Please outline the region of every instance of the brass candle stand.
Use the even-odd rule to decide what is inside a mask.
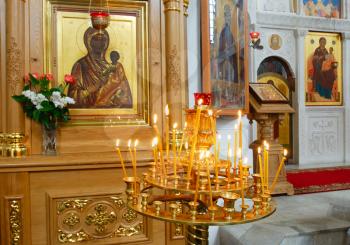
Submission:
[[[156,147],[155,161],[151,165],[148,172],[144,173],[141,183],[134,177],[125,177],[124,180],[127,186],[126,193],[129,207],[142,215],[168,222],[183,224],[187,225],[186,244],[208,244],[208,226],[213,225],[223,226],[228,225],[234,225],[257,221],[271,215],[276,209],[269,193],[262,191],[262,177],[258,174],[250,175],[249,166],[243,165],[241,156],[237,169],[233,168],[230,159],[222,160],[218,158],[218,147],[216,147],[216,134],[215,130],[216,116],[210,111],[199,108],[192,110],[186,110],[187,127],[181,132],[181,137],[176,137],[176,147],[169,157],[162,162],[160,156],[162,147]],[[218,205],[218,199],[223,199],[223,205]],[[188,142],[188,147],[184,147],[184,142]],[[209,151],[214,145],[214,151]]]

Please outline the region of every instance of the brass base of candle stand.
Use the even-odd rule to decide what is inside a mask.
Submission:
[[[186,235],[186,245],[207,245],[209,244],[208,240],[209,236],[209,228],[207,225],[197,226],[193,226],[189,225],[187,226]]]

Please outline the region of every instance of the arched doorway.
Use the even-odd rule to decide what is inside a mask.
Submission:
[[[274,85],[289,101],[290,105],[293,106],[293,93],[295,90],[295,77],[292,71],[288,62],[279,57],[269,57],[263,60],[259,66],[257,74],[259,83],[270,83]],[[290,153],[290,157],[292,158],[294,152],[293,149],[293,115],[287,114],[284,121],[280,125],[277,121],[274,126],[274,137],[283,147],[287,148]]]

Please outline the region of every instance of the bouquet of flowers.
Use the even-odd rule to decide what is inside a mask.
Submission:
[[[65,95],[64,92],[67,86],[75,83],[74,77],[66,74],[64,79],[65,83],[55,87],[51,87],[50,84],[53,80],[52,74],[44,74],[40,76],[36,73],[28,74],[25,78],[25,85],[22,94],[12,96],[12,98],[23,105],[24,112],[27,116],[35,121],[40,123],[47,129],[56,129],[58,121],[65,122],[69,121],[69,111],[67,107],[68,104],[74,104],[75,102],[73,99]]]

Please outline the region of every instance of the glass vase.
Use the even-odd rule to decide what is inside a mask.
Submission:
[[[42,154],[45,155],[55,155],[57,154],[56,147],[57,147],[56,140],[56,128],[48,128],[43,125],[42,126],[42,138],[43,136],[42,143]]]

